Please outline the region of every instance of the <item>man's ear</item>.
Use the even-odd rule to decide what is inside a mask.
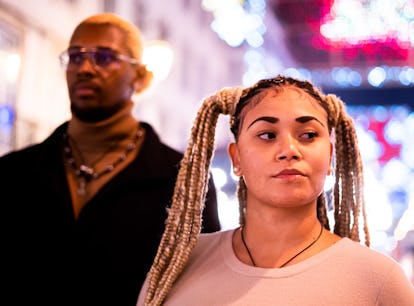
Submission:
[[[139,93],[143,91],[149,87],[153,79],[153,74],[151,71],[147,70],[145,65],[139,65],[136,70],[136,77],[134,81],[133,87],[134,89],[134,93]]]
[[[141,86],[141,81],[138,79],[136,79],[133,84],[133,87],[134,93],[139,92],[139,90]]]

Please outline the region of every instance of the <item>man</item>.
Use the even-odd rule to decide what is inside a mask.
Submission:
[[[4,292],[13,294],[9,304],[22,305],[99,305],[134,306],[142,283],[153,261],[164,227],[182,154],[163,144],[149,124],[137,121],[132,114],[133,104],[131,96],[144,90],[149,85],[152,75],[141,62],[143,48],[139,29],[113,14],[97,14],[81,22],[73,32],[68,49],[61,54],[60,59],[65,68],[72,113],[71,119],[60,126],[42,143],[0,157],[0,185],[2,189],[1,202],[3,210],[3,276]],[[209,233],[220,229],[217,211],[215,189],[211,180],[202,230]]]

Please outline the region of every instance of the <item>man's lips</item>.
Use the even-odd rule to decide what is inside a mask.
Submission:
[[[78,96],[88,96],[95,95],[97,91],[96,87],[90,84],[78,84],[73,87],[73,93],[77,95]]]

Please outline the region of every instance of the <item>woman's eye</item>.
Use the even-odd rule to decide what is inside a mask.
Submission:
[[[261,133],[257,136],[259,136],[259,138],[266,140],[268,140],[276,138],[276,134],[271,132],[265,132]]]
[[[305,132],[307,133],[303,133],[300,137],[300,138],[307,139],[312,139],[318,136],[319,135],[315,132]]]

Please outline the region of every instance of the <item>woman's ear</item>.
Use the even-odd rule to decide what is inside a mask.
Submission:
[[[240,176],[242,172],[241,171],[240,164],[240,160],[238,148],[236,143],[230,143],[228,147],[228,153],[231,160],[233,170],[234,174]]]

